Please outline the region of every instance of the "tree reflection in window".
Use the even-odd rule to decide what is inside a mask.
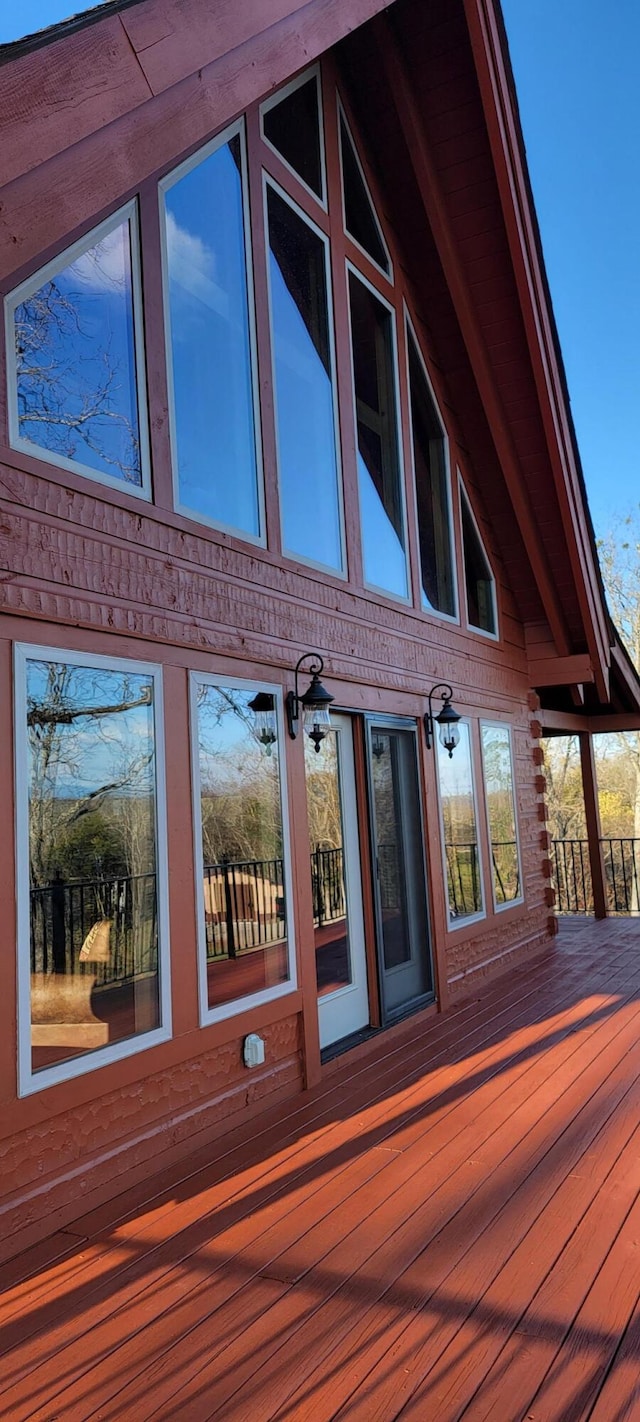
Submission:
[[[37,1069],[160,1026],[158,955],[154,691],[152,674],[58,661],[28,660],[27,665],[27,708],[30,884],[32,1067]]]
[[[483,899],[474,790],[471,742],[469,724],[461,720],[459,724],[460,740],[454,756],[450,757],[438,737],[436,743],[450,919],[456,922],[479,914],[483,908]]]
[[[266,746],[252,703],[256,701],[255,689],[207,683],[196,678],[200,826],[202,863],[201,934],[206,949],[203,955],[203,1008],[205,1013],[219,1006],[284,985],[290,978],[287,931],[280,754],[274,697],[273,737]]]
[[[481,728],[483,765],[491,850],[494,897],[497,909],[521,897],[520,876],[510,730],[508,726],[483,724]]]
[[[21,289],[13,308],[15,343],[15,393],[18,439],[52,459],[137,486],[143,484],[135,349],[132,248],[132,221],[131,216],[104,231],[97,241],[72,250]]]

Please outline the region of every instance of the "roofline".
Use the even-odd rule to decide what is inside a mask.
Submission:
[[[4,64],[54,42],[126,9],[143,2],[143,0],[107,0],[101,4],[94,0],[91,7],[54,24],[10,42],[0,45],[0,65]]]
[[[530,181],[505,28],[498,0],[464,0],[465,10],[516,279],[565,533],[599,696],[608,703],[611,656],[610,623],[570,404]]]

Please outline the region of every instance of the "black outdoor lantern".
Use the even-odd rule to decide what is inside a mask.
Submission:
[[[452,695],[452,689],[448,684],[440,683],[433,686],[428,696],[429,710],[424,716],[424,723],[427,748],[431,747],[434,734],[434,721],[439,725],[439,740],[451,758],[460,738],[458,726],[461,717],[451,703]],[[432,706],[432,697],[439,691],[443,705],[441,711],[434,717]]]
[[[286,707],[289,733],[292,738],[296,738],[299,730],[300,709],[302,706],[304,729],[314,744],[317,753],[320,749],[320,745],[330,727],[330,716],[329,707],[335,698],[324,687],[320,681],[320,676],[324,666],[322,657],[318,654],[309,652],[302,655],[295,668],[295,691],[289,691],[286,698]],[[310,659],[311,682],[306,692],[300,698],[298,684],[298,675],[301,664]]]
[[[267,756],[271,756],[271,748],[277,738],[275,704],[275,697],[271,694],[260,691],[248,704],[249,708],[255,715],[255,733],[257,741],[264,749]]]

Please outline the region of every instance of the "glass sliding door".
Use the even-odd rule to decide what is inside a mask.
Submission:
[[[416,729],[414,723],[370,718],[368,722],[368,750],[373,858],[375,875],[379,970],[383,1019],[388,1020],[419,1001],[433,995],[433,975],[431,961],[418,769]]]

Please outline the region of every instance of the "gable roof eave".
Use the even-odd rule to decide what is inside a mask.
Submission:
[[[610,700],[609,677],[612,641],[594,535],[570,405],[565,373],[547,279],[528,171],[504,24],[497,0],[464,0],[464,4],[521,307],[529,344],[536,387],[571,566],[599,696],[605,704]]]

